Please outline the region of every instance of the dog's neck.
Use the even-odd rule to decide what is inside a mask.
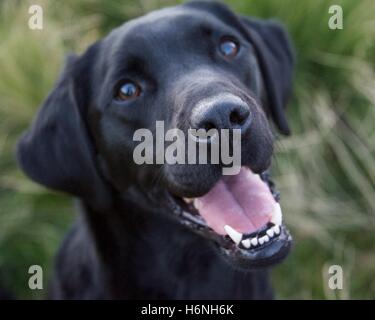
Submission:
[[[110,287],[109,291],[113,298],[221,298],[253,298],[259,294],[258,290],[262,290],[262,294],[269,298],[271,294],[268,286],[264,286],[266,275],[264,271],[248,273],[233,270],[215,251],[213,243],[195,234],[162,214],[158,215],[145,211],[133,203],[127,203],[122,200],[113,209],[107,212],[96,212],[82,202],[84,214],[84,227],[88,226],[87,231],[95,244],[96,256],[104,272]],[[257,284],[262,284],[261,289]]]

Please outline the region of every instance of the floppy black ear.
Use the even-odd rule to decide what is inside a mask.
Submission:
[[[239,16],[235,14],[225,5],[219,2],[213,1],[192,1],[185,5],[215,15],[224,22],[236,28],[253,44],[261,69],[265,86],[265,91],[268,104],[268,110],[274,122],[282,134],[290,135],[290,131],[286,117],[285,110],[292,86],[294,59],[294,52],[287,33],[280,23],[272,20],[262,20]]]
[[[63,71],[54,88],[41,107],[31,126],[20,139],[17,148],[17,159],[22,169],[30,178],[39,183],[53,189],[69,193],[78,197],[83,198],[101,208],[108,207],[110,199],[109,189],[99,173],[95,161],[95,153],[85,121],[85,94],[89,94],[86,85],[89,81],[89,73],[82,65],[81,58],[70,56]],[[75,73],[80,75],[86,79],[76,79]]]
[[[269,111],[280,132],[286,135],[290,134],[289,126],[286,118],[285,109],[292,89],[294,60],[294,52],[287,33],[280,23],[272,20],[259,20],[254,18],[242,17],[241,20],[245,26],[252,43],[256,50],[264,80],[266,94],[268,101]]]

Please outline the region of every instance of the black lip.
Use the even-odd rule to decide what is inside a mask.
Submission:
[[[248,270],[269,267],[282,261],[289,254],[292,244],[292,238],[288,230],[285,225],[280,226],[280,234],[272,239],[268,242],[258,247],[247,249],[238,247],[228,236],[223,236],[218,234],[208,227],[202,217],[190,212],[183,207],[175,197],[171,196],[170,202],[175,216],[180,223],[188,228],[192,231],[208,239],[213,241],[218,248],[225,260],[229,262],[233,267],[243,270]],[[270,177],[269,173],[266,172],[261,174],[261,178],[267,183],[276,201],[279,202],[280,195],[276,190],[275,186]],[[258,230],[257,233],[263,232]]]
[[[233,243],[231,248],[218,247],[224,255],[225,259],[234,264],[237,268],[247,270],[269,267],[278,263],[285,259],[290,251],[292,244],[292,238],[286,227],[282,224],[280,235],[273,239],[268,243],[253,249],[242,249],[238,247]]]

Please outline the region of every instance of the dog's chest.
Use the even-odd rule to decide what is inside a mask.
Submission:
[[[149,299],[161,298],[166,299],[264,299],[273,297],[268,281],[268,274],[264,271],[251,272],[246,273],[234,270],[220,257],[211,244],[194,235],[183,232],[175,235],[170,235],[165,243],[165,237],[155,237],[153,242],[148,251],[139,252],[140,256],[137,260],[142,262],[137,269],[137,282],[135,291],[141,294],[142,298]]]

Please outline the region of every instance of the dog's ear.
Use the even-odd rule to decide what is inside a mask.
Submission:
[[[249,37],[256,51],[263,76],[269,111],[274,121],[280,132],[286,135],[290,135],[290,129],[286,118],[285,109],[292,89],[294,60],[294,52],[287,33],[281,24],[272,20],[259,20],[254,18],[242,17],[240,18],[246,28]]]
[[[89,83],[90,73],[84,62],[85,56],[80,57],[70,56],[61,75],[54,88],[41,107],[31,126],[20,139],[17,148],[17,159],[22,169],[30,178],[39,183],[53,189],[69,193],[83,199],[87,199],[97,207],[103,208],[109,206],[110,198],[109,189],[97,170],[95,152],[85,120],[87,97],[89,93]]]
[[[185,5],[191,8],[202,10],[215,15],[223,21],[239,30],[242,34],[254,47],[260,66],[264,82],[268,107],[268,111],[281,133],[289,135],[290,131],[286,117],[285,110],[292,86],[294,59],[294,52],[290,41],[286,31],[278,22],[270,20],[261,20],[236,15],[225,5],[221,3],[213,1],[193,1]]]

